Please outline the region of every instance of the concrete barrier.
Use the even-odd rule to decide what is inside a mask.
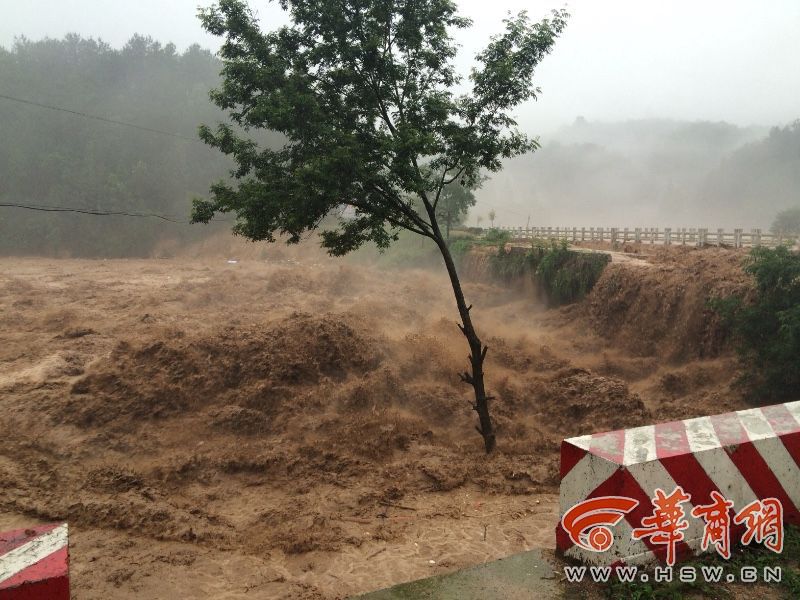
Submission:
[[[69,559],[67,523],[46,525],[0,533],[0,600],[33,600],[38,599],[59,600],[70,600],[68,563]]]
[[[701,551],[723,552],[737,542],[763,541],[765,546],[779,553],[782,548],[782,523],[800,524],[800,401],[729,413],[564,439],[561,450],[560,520],[556,530],[557,548],[564,555],[591,565],[673,563]],[[661,536],[651,535],[657,521],[659,490],[663,497],[673,493],[681,514],[673,513]],[[753,533],[756,521],[773,525],[771,529]],[[710,506],[717,504],[716,525],[711,527]],[[727,523],[729,538],[720,535],[719,523]],[[580,504],[594,498],[594,504]]]

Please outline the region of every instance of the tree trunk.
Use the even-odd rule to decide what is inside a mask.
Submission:
[[[450,279],[462,323],[459,327],[466,338],[470,348],[471,374],[468,370],[460,374],[462,381],[471,384],[474,390],[475,400],[473,408],[478,414],[480,426],[475,427],[483,438],[486,452],[490,453],[494,450],[496,443],[495,433],[489,411],[488,402],[491,398],[486,394],[484,381],[483,364],[489,347],[483,345],[474,328],[470,314],[471,305],[467,307],[453,258],[448,247],[436,227],[438,235],[435,240],[442,254]]]

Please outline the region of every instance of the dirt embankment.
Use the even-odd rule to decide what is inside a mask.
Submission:
[[[700,248],[677,246],[669,248],[632,244],[612,249],[610,244],[601,245],[595,242],[590,251],[608,250],[612,260],[585,300],[569,309],[570,318],[582,318],[590,325],[591,331],[606,340],[608,346],[637,357],[652,357],[678,364],[687,360],[713,358],[730,353],[726,332],[717,313],[708,305],[712,299],[734,295],[746,296],[752,292],[752,281],[741,268],[747,251],[715,248]],[[493,247],[475,247],[461,259],[462,274],[469,280],[488,282],[493,281],[490,265],[492,255],[498,251]],[[541,293],[534,290],[527,272],[519,280],[506,283],[543,304]]]
[[[609,345],[641,357],[656,356],[660,359],[678,363],[691,359],[712,358],[729,352],[725,332],[718,315],[709,306],[709,300],[736,294],[748,294],[752,284],[742,269],[743,252],[712,248],[662,248],[653,252],[648,261],[653,268],[633,269],[626,265],[614,264],[609,265],[585,302],[586,313],[594,330],[608,341]]]
[[[0,526],[24,525],[32,520],[68,519],[73,529],[73,581],[78,598],[189,597],[335,598],[496,558],[537,545],[550,546],[555,522],[559,441],[564,437],[735,407],[729,359],[679,361],[704,354],[630,351],[626,339],[593,334],[592,327],[633,332],[643,318],[655,326],[664,318],[654,281],[642,287],[612,267],[587,303],[547,312],[525,297],[485,283],[466,284],[477,322],[489,346],[487,373],[499,435],[498,453],[484,456],[467,389],[455,375],[466,363],[466,346],[453,321],[454,309],[446,279],[439,273],[411,270],[392,272],[333,261],[309,250],[277,248],[251,261],[227,264],[240,253],[233,247],[209,261],[75,261],[3,260],[0,281],[0,389],[4,443],[0,459]],[[700,259],[677,257],[673,273],[682,265]],[[674,314],[691,313],[674,298]]]
[[[586,251],[610,251],[612,259],[585,300],[554,311],[543,312],[540,322],[545,330],[552,328],[559,331],[557,345],[562,355],[580,358],[579,363],[600,375],[619,377],[642,398],[657,419],[684,418],[694,411],[719,412],[741,404],[741,391],[736,383],[739,368],[726,330],[718,315],[709,305],[712,299],[734,295],[747,296],[752,293],[752,280],[741,268],[748,251],[715,248],[661,247],[631,244],[614,247],[595,244]],[[492,249],[481,248],[467,255],[463,263],[466,276],[481,281],[491,281],[488,265]],[[510,282],[516,292],[543,306],[544,302],[526,277],[517,284]]]

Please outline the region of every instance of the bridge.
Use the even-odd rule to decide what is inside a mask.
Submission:
[[[663,228],[569,227],[501,227],[500,230],[510,233],[513,240],[547,239],[564,240],[575,242],[595,242],[656,244],[667,245],[688,245],[701,246],[712,245],[735,248],[764,246],[769,247],[794,244],[795,240],[780,233],[765,232],[758,228],[746,230],[739,228],[733,230],[700,228]]]

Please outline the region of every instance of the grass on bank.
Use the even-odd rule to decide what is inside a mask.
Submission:
[[[504,244],[498,246],[498,252],[491,257],[490,270],[493,276],[503,282],[510,284],[527,277],[537,286],[541,288],[550,304],[556,306],[576,302],[589,293],[610,261],[610,255],[603,253],[588,253],[571,250],[566,240],[544,240],[534,239],[529,250],[523,251],[513,248],[507,250]]]

